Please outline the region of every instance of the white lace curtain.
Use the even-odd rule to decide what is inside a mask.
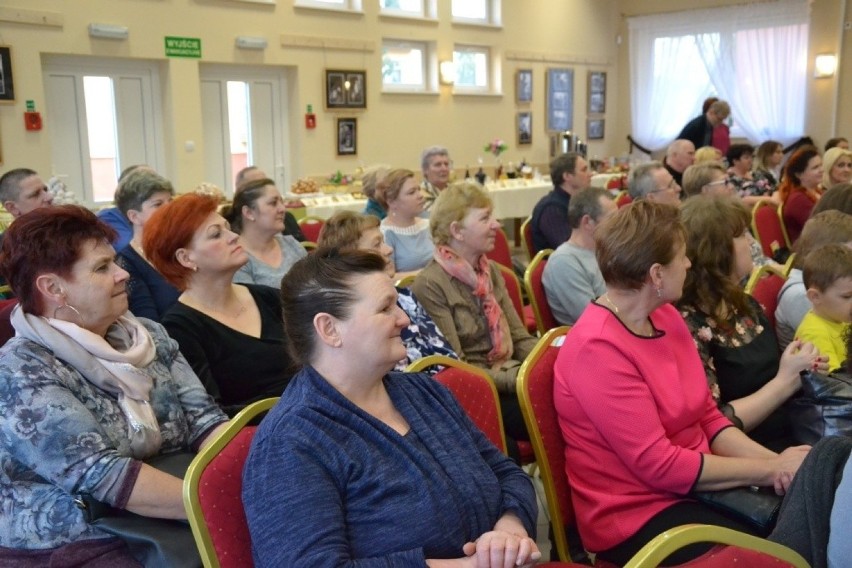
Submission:
[[[688,121],[701,113],[701,104],[706,97],[713,95],[730,102],[734,124],[731,135],[745,136],[754,145],[771,138],[789,144],[804,134],[809,6],[807,0],[780,0],[744,5],[629,18],[632,136],[642,145],[654,150],[663,149],[673,140]]]

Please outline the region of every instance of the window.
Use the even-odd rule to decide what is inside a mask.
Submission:
[[[412,18],[433,19],[437,18],[435,0],[379,0],[380,11],[382,15]]]
[[[488,47],[466,46],[457,45],[453,52],[453,61],[455,69],[454,91],[487,92],[491,91],[490,52]]]
[[[454,22],[471,24],[499,26],[501,23],[501,0],[452,0],[452,18]]]
[[[296,7],[343,11],[360,12],[362,9],[362,4],[361,0],[295,0],[294,5]]]
[[[52,145],[51,158],[52,172],[43,172],[45,177],[56,176],[77,193],[76,197],[83,203],[90,205],[112,201],[120,171],[129,165],[146,164],[167,176],[163,168],[165,161],[163,152],[159,86],[157,65],[150,62],[62,56],[46,56],[44,66],[46,105],[51,119],[48,123]]]
[[[435,66],[431,45],[425,42],[413,42],[393,40],[384,40],[382,51],[382,82],[384,91],[407,92],[433,92],[438,88],[432,70]]]
[[[673,140],[686,122],[700,114],[703,100],[712,95],[728,102],[732,110],[731,136],[746,137],[753,145],[771,138],[787,144],[801,137],[804,127],[807,69],[809,3],[805,0],[779,0],[770,4],[761,3],[629,18],[631,83],[632,135],[641,145],[655,150],[663,148]]]

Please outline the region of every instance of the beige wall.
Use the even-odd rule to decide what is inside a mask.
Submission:
[[[381,162],[417,169],[422,147],[438,143],[449,146],[457,167],[474,166],[484,144],[493,137],[503,138],[511,146],[502,161],[547,162],[549,145],[544,130],[544,69],[556,65],[575,69],[574,129],[585,137],[586,79],[588,69],[609,71],[606,140],[590,145],[590,156],[624,152],[623,135],[619,137],[619,93],[624,90],[616,64],[617,50],[613,22],[617,22],[616,0],[585,2],[504,0],[502,30],[449,24],[450,0],[438,0],[439,23],[419,23],[378,17],[377,0],[364,0],[364,15],[346,15],[294,8],[292,0],[278,0],[277,7],[226,0],[11,0],[13,7],[37,12],[36,16],[57,16],[63,21],[60,27],[9,21],[11,9],[0,9],[0,43],[12,45],[17,103],[0,107],[3,169],[28,165],[43,173],[51,172],[51,118],[46,111],[41,66],[41,54],[68,54],[103,57],[137,58],[161,61],[167,173],[181,190],[193,186],[203,178],[203,140],[199,96],[199,60],[164,58],[163,37],[167,35],[201,37],[204,63],[267,65],[286,67],[290,82],[291,145],[296,176],[326,174],[338,169],[351,172],[359,165]],[[490,45],[502,64],[502,96],[453,96],[449,87],[441,87],[439,95],[396,95],[380,93],[381,37],[408,38],[435,41],[440,59],[450,58],[454,42]],[[324,68],[367,69],[368,110],[359,113],[358,157],[338,158],[335,154],[334,113],[323,111],[322,73]],[[369,41],[378,47],[373,52],[283,48],[279,41],[280,34]],[[521,107],[514,102],[514,71],[519,68],[534,69],[534,101]],[[91,22],[125,25],[131,32],[127,41],[89,39],[86,26]],[[514,126],[516,111],[528,109],[533,110],[533,145],[517,148]],[[42,132],[24,132],[22,116],[25,99],[34,99],[46,125]],[[263,53],[240,51],[233,46],[236,35],[266,36],[270,45]],[[307,104],[313,104],[319,122],[315,131],[305,130],[303,116]],[[184,142],[195,141],[195,151],[186,151]]]
[[[838,135],[852,137],[852,109],[848,108],[850,99],[848,94],[852,88],[852,47],[847,39],[851,32],[843,29],[844,20],[852,19],[852,13],[848,9],[850,0],[813,0],[811,8],[811,24],[809,37],[807,111],[804,130],[821,146],[828,138]],[[618,100],[618,116],[623,117],[619,124],[622,130],[614,133],[617,140],[629,134],[630,120],[628,34],[625,16],[650,14],[682,10],[684,6],[683,0],[618,0],[618,11],[621,17],[617,28],[624,38],[618,49],[618,83],[626,86]],[[837,75],[833,78],[814,79],[813,75],[814,55],[825,52],[839,53],[839,67]],[[697,9],[742,4],[743,0],[692,0],[689,4],[689,9]]]

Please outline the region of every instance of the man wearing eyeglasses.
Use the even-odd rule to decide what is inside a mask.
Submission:
[[[633,200],[645,199],[659,203],[680,204],[681,187],[672,176],[670,172],[659,161],[652,161],[636,167],[631,173],[629,184],[629,192]]]

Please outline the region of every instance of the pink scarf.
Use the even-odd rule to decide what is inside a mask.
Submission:
[[[479,256],[476,269],[451,248],[445,245],[440,245],[435,248],[434,258],[447,274],[471,288],[474,296],[481,299],[484,313],[488,324],[492,347],[487,357],[488,363],[493,366],[499,366],[509,358],[513,349],[511,336],[507,320],[493,292],[493,288],[490,276],[491,272],[489,261],[484,254]]]

